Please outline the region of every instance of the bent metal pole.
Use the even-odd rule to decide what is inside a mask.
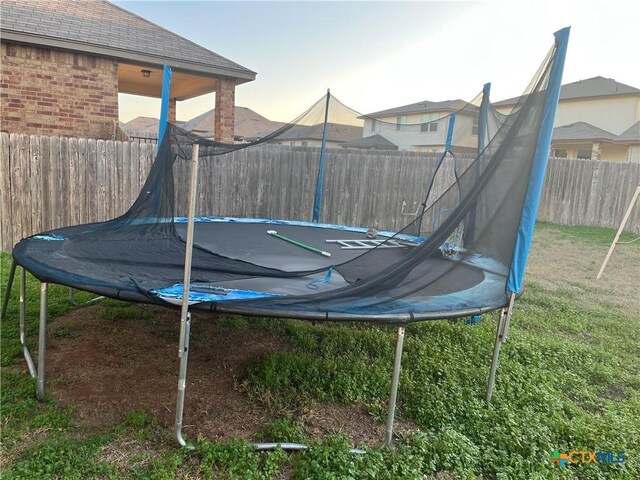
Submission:
[[[189,204],[185,258],[183,288],[181,315],[181,325],[178,355],[180,359],[180,364],[178,386],[178,394],[176,408],[176,421],[175,428],[177,441],[182,446],[187,446],[182,434],[182,428],[186,382],[190,327],[189,298],[189,294],[193,247],[194,231],[194,222],[196,206],[199,161],[198,163],[199,149],[199,145],[195,142],[192,147],[191,172],[189,194]]]
[[[402,355],[405,332],[405,327],[398,327],[394,362],[392,378],[391,392],[389,400],[387,422],[386,429],[385,446],[391,446],[393,435],[393,429],[395,414],[397,396]]]

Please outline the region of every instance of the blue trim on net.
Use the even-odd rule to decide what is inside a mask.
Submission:
[[[452,147],[452,139],[454,131],[455,126],[456,114],[454,113],[450,113],[449,118],[448,130],[447,133],[445,145],[445,153],[450,151]]]
[[[316,290],[320,288],[319,287],[318,285],[329,282],[330,279],[334,268],[333,266],[330,266],[325,277],[321,280],[315,280],[308,283],[307,286],[310,289]]]
[[[170,90],[172,73],[171,68],[165,63],[163,71],[162,93],[161,104],[161,108],[158,135],[158,145],[160,145],[165,133],[168,120]]]
[[[478,155],[485,149],[485,141],[487,133],[488,125],[488,110],[491,86],[491,83],[486,83],[483,87],[483,95],[480,107],[478,122]]]
[[[218,216],[195,217],[195,223],[243,223],[248,224],[257,223],[269,225],[276,225],[299,226],[330,229],[362,233],[366,234],[369,228],[310,222],[289,220],[261,218],[242,218]],[[427,237],[416,236],[383,230],[379,230],[376,235],[387,237],[394,237],[403,240],[418,243],[423,242]],[[174,223],[187,223],[187,217],[174,217]]]
[[[537,143],[525,201],[515,244],[512,263],[510,270],[506,287],[508,292],[519,293],[521,290],[529,251],[534,229],[549,153],[554,121],[560,94],[561,83],[567,48],[570,27],[566,27],[554,34],[556,41],[556,50],[550,74],[544,108],[542,121]]]
[[[312,217],[312,222],[319,222],[322,205],[323,190],[325,166],[325,157],[327,133],[328,115],[330,96],[330,92],[328,88],[326,99],[324,123],[320,156],[318,171]]]

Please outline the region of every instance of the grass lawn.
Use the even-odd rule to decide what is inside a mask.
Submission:
[[[320,479],[324,478],[411,479],[493,478],[506,479],[640,479],[640,243],[618,247],[602,279],[593,280],[615,232],[605,229],[538,224],[524,294],[516,304],[508,341],[503,346],[492,404],[485,404],[484,396],[498,314],[485,315],[478,325],[468,326],[463,322],[436,321],[413,324],[407,330],[400,383],[398,415],[405,428],[393,448],[383,449],[369,442],[367,455],[349,454],[350,437],[338,428],[332,433],[317,435],[302,412],[334,405],[363,409],[375,426],[384,422],[396,331],[382,327],[226,317],[212,321],[196,318],[204,333],[230,338],[269,336],[276,345],[249,365],[231,390],[265,421],[250,438],[278,441],[310,441],[310,449],[299,453],[255,452],[245,439],[227,438],[216,442],[192,433],[195,451],[176,448],[170,424],[146,408],[131,391],[131,409],[108,423],[91,421],[73,401],[60,401],[66,385],[78,384],[78,378],[59,379],[43,403],[35,400],[35,383],[26,372],[19,343],[17,281],[14,287],[9,312],[1,327],[1,460],[2,478],[157,478]],[[87,311],[120,334],[149,338],[177,350],[177,324],[161,330],[149,308],[107,301],[86,310],[70,311],[66,288],[51,285],[49,299],[51,342],[72,347],[84,341],[79,324]],[[624,452],[625,463],[579,463],[560,468],[549,460],[556,450],[567,453],[573,450]],[[38,319],[38,282],[28,278],[28,336],[35,349]],[[4,294],[11,257],[3,253],[0,286]],[[177,368],[165,373],[175,402]],[[218,345],[195,344],[200,352],[215,351]],[[204,394],[198,408],[217,408]],[[69,371],[80,370],[84,356],[77,355],[77,364],[68,364]],[[108,377],[96,375],[88,380],[99,385]],[[78,302],[90,298],[86,293],[76,294]],[[188,383],[187,397],[198,388]],[[86,403],[100,405],[99,395]],[[95,350],[105,346],[94,338]]]

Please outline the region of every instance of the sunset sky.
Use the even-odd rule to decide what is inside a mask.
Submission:
[[[554,32],[565,26],[572,26],[563,84],[600,75],[640,88],[639,1],[511,1],[472,2],[305,2],[119,1],[115,3],[258,73],[255,81],[236,87],[236,104],[250,108],[273,120],[287,121],[294,118],[331,88],[332,94],[357,111],[365,113],[425,100],[472,99],[486,82],[492,82],[492,100],[499,100],[521,94],[552,44]],[[121,94],[120,117],[123,122],[139,116],[159,117],[159,100]],[[214,98],[212,94],[178,103],[178,120],[187,120],[214,107]]]

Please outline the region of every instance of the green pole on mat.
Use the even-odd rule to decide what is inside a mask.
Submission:
[[[268,230],[267,232],[269,235],[287,242],[307,250],[324,256],[329,258],[331,255],[330,253],[302,243],[287,237],[283,236],[279,234],[274,230]]]

